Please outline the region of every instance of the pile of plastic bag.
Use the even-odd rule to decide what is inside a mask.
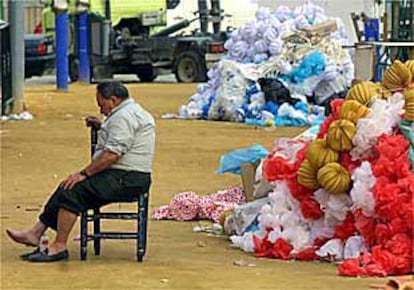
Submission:
[[[273,150],[263,161],[256,172],[256,182],[258,174],[270,187],[265,190],[266,195],[257,196],[257,200],[246,203],[244,198],[239,199],[240,191],[232,192],[230,196],[235,195],[238,205],[224,209],[220,203],[208,203],[222,212],[219,218],[217,210],[213,218],[202,213],[199,197],[187,194],[169,205],[163,217],[185,220],[201,218],[209,218],[222,224],[233,245],[258,257],[307,261],[326,261],[338,263],[338,274],[346,276],[377,276],[412,274],[414,264],[414,63],[395,61],[386,71],[382,83],[362,82],[354,84],[348,92],[345,100],[337,99],[330,102],[332,112],[320,125],[310,128],[308,133],[293,139],[282,138],[275,141]],[[184,210],[185,218],[175,216],[170,207]],[[238,166],[230,166],[228,171],[235,171]],[[188,208],[191,214],[187,215]]]
[[[292,259],[308,261],[321,260],[339,262],[338,271],[341,276],[380,276],[409,274],[413,269],[414,195],[414,164],[410,163],[409,154],[413,149],[412,136],[414,129],[414,122],[402,119],[404,111],[404,96],[399,92],[387,99],[372,99],[368,114],[356,120],[356,131],[352,140],[352,148],[339,150],[336,161],[345,172],[333,171],[329,172],[323,168],[333,163],[322,164],[320,169],[314,175],[316,185],[304,177],[309,173],[303,169],[304,164],[313,158],[310,154],[312,142],[329,142],[336,121],[342,120],[345,101],[333,102],[333,112],[322,125],[317,139],[311,142],[295,141],[299,150],[285,151],[278,148],[263,163],[263,177],[274,185],[274,189],[258,208],[257,202],[245,204],[227,217],[224,226],[227,233],[232,234],[231,240],[234,245],[248,252],[254,252],[254,256],[281,259]],[[335,190],[344,183],[347,189],[340,193]],[[346,132],[343,138],[350,132]]]
[[[307,2],[293,10],[281,5],[274,13],[266,8],[260,8],[256,13],[256,19],[235,30],[225,44],[227,55],[210,69],[208,73],[209,83],[199,85],[196,93],[190,99],[188,103],[180,108],[178,117],[188,119],[201,119],[243,122],[252,125],[300,126],[321,123],[325,114],[323,108],[315,105],[323,105],[327,99],[334,98],[349,87],[354,76],[354,67],[349,52],[341,47],[348,40],[342,22],[339,18],[329,18],[320,7]],[[298,32],[302,29],[328,20],[336,21],[337,30],[323,37],[311,37]],[[266,96],[269,92],[260,84],[263,79],[277,80],[285,88],[289,95],[275,91],[271,97]],[[282,102],[288,98],[292,101]]]

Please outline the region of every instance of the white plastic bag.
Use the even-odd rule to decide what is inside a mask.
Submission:
[[[348,238],[345,244],[344,251],[344,259],[358,258],[361,254],[367,251],[367,248],[365,244],[364,240],[362,236],[353,236]]]
[[[315,252],[318,256],[329,261],[342,261],[343,259],[343,254],[344,246],[343,242],[339,239],[331,239],[323,245],[320,249]]]

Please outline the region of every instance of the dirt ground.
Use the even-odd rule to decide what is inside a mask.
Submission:
[[[59,182],[68,174],[81,169],[89,159],[89,131],[84,127],[83,118],[88,115],[99,113],[95,104],[95,85],[73,84],[68,93],[56,92],[54,85],[26,86],[26,109],[34,115],[34,121],[10,121],[1,123],[1,255],[1,289],[368,289],[367,285],[372,282],[380,282],[385,280],[344,278],[337,276],[335,265],[323,263],[307,263],[255,258],[251,255],[232,248],[226,237],[217,237],[202,233],[193,233],[192,228],[197,222],[149,221],[148,251],[145,262],[140,265],[134,261],[135,243],[131,241],[103,241],[101,257],[94,256],[90,245],[88,261],[79,261],[79,243],[71,240],[69,247],[71,256],[68,262],[45,264],[33,264],[21,261],[17,256],[29,249],[13,243],[3,234],[6,227],[23,228],[35,221],[46,198]],[[280,136],[295,136],[303,130],[298,128],[280,128],[272,130],[225,122],[166,120],[160,119],[163,113],[176,112],[195,90],[195,85],[171,84],[128,84],[132,96],[155,115],[157,124],[157,142],[151,194],[150,208],[165,204],[178,192],[191,190],[201,194],[207,194],[239,184],[240,178],[232,174],[217,175],[213,172],[218,168],[220,156],[225,152],[259,143],[270,149],[274,138]],[[133,229],[132,223],[104,223],[105,230],[112,227]],[[234,261],[254,263],[254,267],[235,266]],[[77,223],[72,236],[79,234],[79,227]],[[199,247],[200,242],[204,243],[206,247]],[[53,237],[53,232],[48,232],[49,237]]]

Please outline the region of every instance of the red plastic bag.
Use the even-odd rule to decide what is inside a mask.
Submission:
[[[412,254],[414,247],[412,234],[411,232],[411,237],[408,235],[404,233],[400,233],[393,236],[384,246],[385,250],[386,249],[396,256],[405,257],[411,254]]]
[[[363,268],[363,275],[361,276],[378,277],[383,277],[387,276],[387,272],[378,264],[375,263],[368,265]]]
[[[323,213],[320,207],[319,203],[318,203],[314,200],[310,198],[305,198],[300,202],[300,206],[302,214],[306,219],[311,219],[316,220],[320,219],[323,215]]]
[[[305,261],[312,261],[318,259],[318,257],[315,252],[317,248],[313,247],[309,247],[301,251],[294,255],[294,257],[296,260]]]
[[[295,179],[287,180],[287,183],[292,196],[296,199],[296,200],[301,201],[310,197],[313,193],[313,191],[303,186],[297,182],[296,177]]]
[[[274,157],[269,157],[264,160],[263,165],[263,176],[266,181],[270,182],[280,180],[296,178],[297,169],[295,168],[295,164],[290,163],[284,158],[278,156]]]
[[[332,114],[333,118],[337,119],[339,118],[339,114],[342,106],[345,100],[343,99],[335,99],[331,101],[330,105],[332,109]]]
[[[360,264],[358,259],[347,259],[338,266],[338,274],[342,276],[350,276],[352,277],[359,276],[361,272]]]
[[[285,240],[281,238],[278,238],[273,246],[273,250],[272,252],[274,257],[286,260],[290,258],[290,253],[293,249],[293,246],[291,245]]]
[[[351,212],[349,211],[345,219],[342,224],[336,226],[335,228],[335,232],[334,237],[337,238],[341,239],[343,241],[347,240],[350,237],[354,235],[356,231],[355,222],[354,218]]]
[[[380,223],[375,226],[375,230],[376,244],[384,244],[389,240],[391,239],[392,235],[392,231],[388,225]]]
[[[362,161],[352,161],[351,155],[350,155],[349,151],[345,151],[341,153],[340,154],[339,159],[339,163],[344,167],[345,167],[350,174],[352,174],[355,169],[361,166]]]
[[[331,115],[326,118],[325,119],[323,123],[321,124],[319,134],[318,132],[317,138],[324,139],[327,134],[330,125],[334,120],[335,122],[335,118]]]
[[[381,248],[381,246],[376,246],[372,248],[372,256],[374,261],[385,271],[386,275],[389,275],[394,273],[394,269],[396,264],[395,256],[390,252]]]
[[[355,226],[360,233],[364,238],[368,245],[372,245],[374,243],[375,239],[375,222],[373,218],[364,216],[361,209],[359,209],[354,212]]]

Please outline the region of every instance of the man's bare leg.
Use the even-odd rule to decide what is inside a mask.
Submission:
[[[70,233],[77,219],[77,215],[63,208],[60,208],[58,214],[57,234],[53,243],[49,245],[48,250],[48,255],[53,255],[57,253],[61,252],[67,249],[67,241]]]
[[[46,231],[47,227],[46,225],[39,221],[32,228],[28,230],[21,231],[10,229],[6,229],[6,232],[9,237],[14,241],[18,243],[23,244],[27,246],[31,246],[35,247],[39,245],[40,239],[44,232]]]

